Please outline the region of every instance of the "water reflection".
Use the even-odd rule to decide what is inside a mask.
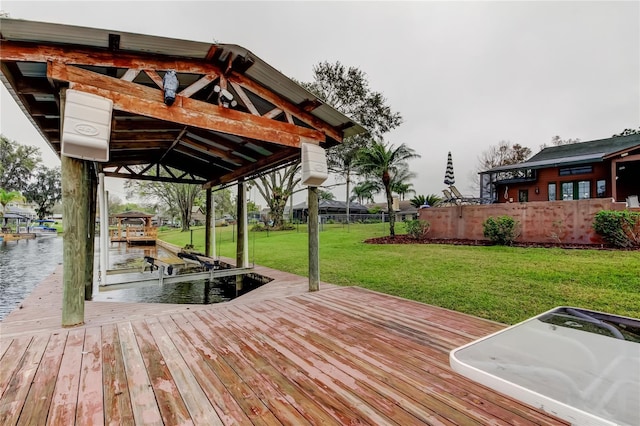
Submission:
[[[49,237],[0,243],[0,320],[6,317],[41,281],[52,273],[58,264],[62,264],[63,241],[61,237]]]

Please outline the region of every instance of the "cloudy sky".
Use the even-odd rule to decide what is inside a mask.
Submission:
[[[472,194],[471,176],[483,151],[505,139],[529,147],[535,153],[555,135],[586,141],[610,137],[626,128],[640,127],[640,2],[576,2],[572,1],[502,2],[288,2],[146,1],[106,2],[0,1],[0,8],[15,18],[94,27],[209,42],[233,43],[243,46],[286,75],[302,81],[311,81],[313,65],[325,60],[355,66],[367,73],[371,88],[384,94],[390,106],[404,116],[404,123],[385,138],[394,145],[404,143],[416,150],[423,158],[411,162],[411,167],[419,176],[412,182],[418,194],[441,194],[448,150],[452,152],[457,186],[464,192]],[[60,163],[15,105],[2,86],[0,132],[21,143],[42,146],[43,157],[49,166]],[[114,184],[110,190],[124,200],[124,193]],[[342,199],[345,190],[333,192]]]

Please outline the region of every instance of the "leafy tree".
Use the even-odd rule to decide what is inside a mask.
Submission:
[[[355,185],[352,192],[355,197],[361,205],[367,202],[372,204],[374,201],[374,195],[379,192],[380,192],[381,188],[379,183],[372,181],[365,181]]]
[[[196,204],[198,197],[202,195],[201,185],[138,180],[129,180],[125,185],[129,194],[135,192],[145,200],[158,200],[166,206],[173,207],[178,211],[181,221],[181,229],[183,232],[188,231],[191,218],[192,207]]]
[[[634,129],[630,128],[625,129],[619,134],[615,134],[611,136],[613,137],[619,137],[637,134],[640,134],[640,126],[638,129]]]
[[[411,159],[421,157],[414,150],[403,144],[397,147],[383,142],[374,142],[370,148],[365,148],[360,151],[356,161],[356,165],[363,174],[372,178],[380,181],[385,191],[389,216],[390,236],[395,238],[395,214],[393,214],[393,200],[391,186],[394,180],[399,173],[404,172],[408,169],[407,161]]]
[[[415,194],[415,190],[411,188],[414,185],[410,182],[407,182],[408,179],[415,177],[415,173],[411,172],[407,169],[399,173],[394,176],[394,180],[391,184],[391,191],[399,195],[401,200],[404,200],[406,194]]]
[[[0,211],[0,217],[4,217],[5,210],[7,205],[11,202],[15,200],[20,201],[24,200],[24,198],[19,191],[8,191],[0,187],[0,204],[2,207],[2,211]]]
[[[319,200],[335,200],[335,196],[332,192],[327,190],[319,189],[318,194]]]
[[[24,191],[27,187],[32,172],[41,160],[39,148],[32,146],[21,145],[15,141],[11,141],[3,135],[0,135],[0,187],[8,191]]]
[[[327,153],[327,159],[329,170],[337,174],[340,179],[344,179],[346,183],[346,189],[347,219],[349,216],[349,206],[352,176],[358,151],[362,148],[371,146],[373,140],[382,140],[383,135],[401,124],[402,120],[400,113],[392,111],[385,98],[380,92],[373,91],[370,87],[366,73],[355,67],[346,67],[338,61],[331,63],[325,61],[313,66],[313,82],[307,83],[301,83],[305,88],[335,108],[364,126],[368,130],[369,134],[355,136],[344,139],[343,143],[331,148]]]
[[[526,147],[503,140],[496,145],[490,147],[482,153],[478,160],[476,171],[471,173],[470,177],[476,189],[480,189],[480,180],[479,173],[496,167],[517,164],[523,162],[531,156],[531,149]],[[502,172],[500,178],[504,179],[521,177],[522,171]]]
[[[54,205],[62,198],[61,176],[60,167],[48,168],[44,166],[39,166],[36,170],[33,179],[28,185],[24,193],[25,198],[29,201],[37,204],[36,212],[39,219],[43,219],[48,215],[52,214]]]
[[[442,202],[443,198],[435,194],[430,194],[426,196],[424,195],[418,195],[411,199],[410,202],[413,207],[419,208],[427,203],[430,206],[435,206]]]
[[[557,135],[551,138],[551,146],[559,146],[563,145],[579,143],[580,139],[579,138],[571,139],[563,139],[559,136]],[[549,146],[550,145],[544,144],[540,146],[540,150],[541,150]]]
[[[254,180],[255,185],[262,197],[267,203],[270,209],[273,222],[273,228],[278,229],[282,229],[284,222],[284,209],[290,196],[292,195],[294,187],[299,183],[301,179],[298,174],[301,166],[299,162],[286,167],[269,173],[259,177]]]

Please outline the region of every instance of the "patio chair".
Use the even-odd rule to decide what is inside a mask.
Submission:
[[[455,203],[456,199],[450,191],[446,189],[442,190],[442,191],[445,196],[444,200],[442,200],[441,204],[450,203]]]
[[[462,195],[460,191],[453,185],[449,185],[451,186],[449,188],[454,195],[456,200],[459,200],[460,202],[474,204],[480,204],[481,200],[477,198],[473,197],[470,197]]]
[[[636,208],[640,207],[640,202],[638,196],[639,195],[632,195],[628,197],[627,198],[627,207],[632,208]]]

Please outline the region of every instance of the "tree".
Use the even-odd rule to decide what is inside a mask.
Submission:
[[[426,196],[424,195],[418,195],[411,199],[410,202],[413,207],[419,208],[426,204],[430,206],[435,206],[439,204],[443,199],[443,198],[435,194],[430,194]]]
[[[613,137],[619,137],[637,134],[640,134],[640,126],[638,129],[634,129],[630,128],[625,129],[619,134],[615,134],[611,136]]]
[[[318,194],[319,201],[320,200],[335,200],[335,196],[332,192],[327,190],[319,189]]]
[[[346,189],[347,219],[349,216],[349,206],[352,174],[358,151],[362,148],[371,146],[373,140],[382,140],[383,135],[401,124],[402,120],[400,113],[392,111],[383,95],[371,89],[366,73],[355,67],[346,67],[338,61],[331,63],[325,61],[313,66],[313,82],[300,84],[305,88],[329,104],[365,127],[369,133],[345,138],[342,143],[330,149],[327,154],[328,169],[346,182]]]
[[[2,207],[2,211],[0,211],[0,217],[4,217],[5,210],[7,205],[11,202],[15,200],[21,201],[25,199],[24,198],[19,191],[8,191],[0,187],[0,204]]]
[[[395,238],[395,216],[393,208],[393,200],[391,188],[392,183],[400,181],[395,178],[401,173],[405,173],[408,169],[407,160],[421,157],[415,151],[404,144],[402,144],[396,148],[393,145],[382,142],[374,142],[370,148],[365,148],[360,151],[356,161],[356,165],[363,174],[380,181],[385,191],[389,216],[390,236]]]
[[[496,145],[490,147],[482,153],[478,160],[476,171],[469,174],[474,186],[476,190],[480,190],[480,180],[479,173],[501,166],[517,164],[525,161],[531,154],[531,149],[526,147],[503,140]],[[522,171],[517,171],[501,172],[501,179],[522,177]]]
[[[557,135],[551,138],[551,146],[558,146],[570,144],[579,143],[580,139],[579,138],[571,139],[563,139],[559,136]],[[544,149],[549,146],[546,144],[544,144],[540,146],[540,150]]]
[[[373,196],[381,190],[379,183],[372,181],[365,181],[355,185],[352,191],[353,194],[358,201],[359,204],[364,204],[365,202],[372,203],[375,201]]]
[[[294,187],[299,183],[301,179],[298,175],[300,168],[300,161],[286,167],[261,176],[254,180],[255,185],[262,197],[267,203],[270,209],[273,222],[272,228],[277,229],[282,229],[284,222],[284,209],[290,196],[292,195]]]
[[[394,181],[391,185],[391,191],[399,195],[400,200],[404,200],[406,194],[415,194],[415,190],[411,188],[414,185],[410,182],[407,182],[407,180],[416,177],[415,173],[411,172],[407,169],[401,173],[396,174]]]
[[[181,221],[181,231],[188,231],[190,226],[192,209],[197,199],[202,193],[201,185],[151,181],[135,180],[129,180],[125,185],[129,194],[135,192],[144,199],[149,200],[158,200],[166,206],[178,210]]]
[[[41,160],[39,148],[31,146],[21,145],[15,141],[11,141],[3,135],[0,135],[0,187],[8,191],[24,191],[27,187],[32,172]]]
[[[36,170],[33,179],[28,185],[24,193],[25,198],[30,202],[37,204],[36,213],[39,219],[43,219],[48,215],[52,214],[54,205],[62,198],[61,176],[60,167],[48,168],[44,166],[39,166]]]

